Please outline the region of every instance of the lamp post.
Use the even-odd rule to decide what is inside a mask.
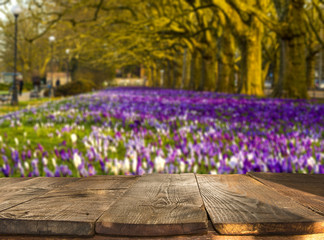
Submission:
[[[54,91],[53,87],[54,79],[53,71],[54,71],[53,67],[53,63],[54,47],[55,37],[50,35],[49,40],[51,47],[51,85],[49,93],[49,96],[52,97],[54,96]]]
[[[319,77],[318,75],[319,88],[321,87],[322,81],[322,75],[323,59],[322,61],[323,55],[322,49],[321,47],[319,54],[319,72],[318,70],[319,74],[318,72]],[[322,38],[323,34],[323,28],[321,28],[320,31],[320,38]]]
[[[66,49],[65,52],[67,55],[67,66],[66,79],[66,83],[68,83],[69,79],[69,57],[70,49]]]
[[[21,14],[21,7],[20,9],[19,5],[16,5],[12,8],[12,12],[15,18],[15,25],[14,44],[14,65],[13,84],[13,92],[11,101],[11,105],[18,105],[18,101],[17,86],[16,76],[17,72],[17,41],[18,23],[18,19],[20,12]]]

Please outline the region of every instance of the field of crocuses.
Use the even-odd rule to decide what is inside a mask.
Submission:
[[[40,107],[26,109],[0,117],[0,176],[83,176],[111,174],[177,173],[189,172],[213,174],[244,173],[251,171],[274,172],[324,173],[324,104],[310,104],[305,101],[269,99],[261,99],[239,95],[228,95],[208,92],[139,88],[116,88],[90,94],[82,95],[56,102],[46,103]]]

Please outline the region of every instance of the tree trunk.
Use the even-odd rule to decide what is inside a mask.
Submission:
[[[169,58],[167,61],[167,68],[166,79],[167,77],[166,81],[167,87],[170,88],[171,86],[171,64]]]
[[[217,91],[222,92],[230,93],[234,93],[235,89],[234,82],[235,78],[234,77],[234,64],[235,66],[234,57],[234,40],[232,34],[230,33],[230,29],[227,28],[224,30],[224,34],[220,41],[220,45],[221,53],[220,58],[218,64],[218,72]]]
[[[287,49],[285,49],[283,58],[285,63],[284,76],[284,89],[287,93],[287,97],[293,98],[302,99],[308,98],[307,88],[306,73],[306,59],[305,52],[306,48],[305,39],[306,30],[305,28],[304,19],[300,16],[304,16],[304,4],[305,0],[296,0],[290,2],[290,10],[285,21],[287,28],[283,31],[282,36],[283,46]]]
[[[269,61],[265,63],[263,68],[262,71],[262,82],[263,92],[265,88],[265,83],[268,75],[271,62]]]
[[[311,53],[307,56],[306,61],[306,72],[307,88],[310,89],[315,87],[314,83],[315,81],[315,71],[316,57],[316,53]]]
[[[150,78],[150,82],[152,87],[155,87],[155,79],[154,74],[155,76],[154,72],[154,68],[152,65],[150,68],[150,76],[151,74]]]
[[[195,69],[196,55],[196,51],[195,51],[191,54],[190,69],[190,74],[189,85],[189,89],[194,90],[195,88]]]
[[[205,87],[206,81],[206,60],[203,56],[202,54],[201,59],[201,76],[198,89],[199,91],[203,91]]]
[[[172,74],[173,72],[172,76],[173,74],[172,81],[172,88],[174,89],[176,88],[177,76],[176,66],[177,68],[175,60],[172,65]]]
[[[211,56],[209,56],[205,59],[206,67],[205,65],[206,73],[206,81],[204,89],[208,91],[215,91],[216,89],[217,82],[216,81],[215,71],[216,65],[216,61],[215,57]]]
[[[262,44],[261,46],[262,32],[263,28],[261,23],[256,19],[253,19],[254,23],[250,28],[250,33],[242,42],[242,58],[241,62],[242,62],[241,68],[242,74],[242,88],[241,93],[249,95],[263,96],[264,94],[262,84]]]
[[[284,87],[286,97],[301,99],[308,98],[306,82],[306,71],[305,48],[304,37],[295,37],[291,39],[283,39],[284,45],[283,43],[285,49],[283,59],[284,65],[283,63]]]
[[[280,89],[277,89],[279,85],[279,78],[280,74],[279,73],[280,69],[280,65],[281,61],[280,62],[281,55],[279,51],[279,55],[277,52],[275,55],[275,56],[272,69],[273,73],[272,89],[273,89],[272,93],[271,94],[272,97],[280,97],[281,96],[281,92],[278,93],[278,96],[277,95],[277,91]],[[282,82],[281,84],[281,90],[282,88]],[[280,49],[281,51],[281,48]]]
[[[187,49],[184,49],[183,57],[182,68],[182,75],[181,84],[181,88],[182,90],[185,86],[185,82],[187,77]]]

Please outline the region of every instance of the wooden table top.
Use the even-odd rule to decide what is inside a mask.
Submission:
[[[250,173],[245,175],[156,174],[140,176],[97,176],[85,178],[0,178],[0,239],[77,239],[81,238],[94,239],[197,239],[235,240],[252,239],[268,240],[273,239],[324,239],[324,175]]]

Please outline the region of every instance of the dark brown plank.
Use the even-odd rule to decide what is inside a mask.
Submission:
[[[86,236],[90,236],[94,234],[94,228],[95,222],[109,206],[125,192],[127,188],[135,182],[136,177],[123,177],[110,181],[108,176],[105,178],[85,178],[67,185],[63,188],[54,190],[30,201],[11,208],[0,213],[0,234],[29,234],[46,236],[47,235],[63,235]]]
[[[238,235],[292,234],[301,234],[324,233],[324,217],[317,214],[297,203],[291,199],[277,192],[257,181],[247,176],[241,175],[197,175],[199,186],[205,205],[215,229],[221,234]]]
[[[279,192],[293,199],[301,204],[306,207],[311,209],[319,214],[324,215],[324,174],[298,174],[276,173],[249,173],[249,175],[257,180]]]
[[[123,197],[111,206],[96,223],[96,232],[102,234],[108,234],[122,236],[161,236],[205,233],[207,230],[207,218],[194,174],[168,175],[170,174],[154,174],[142,176],[123,196]]]
[[[13,182],[7,185],[0,188],[0,211],[8,209],[17,205],[31,200],[48,192],[52,190],[63,186],[69,183],[74,182],[78,180],[78,178],[52,178],[39,177],[26,180]]]

